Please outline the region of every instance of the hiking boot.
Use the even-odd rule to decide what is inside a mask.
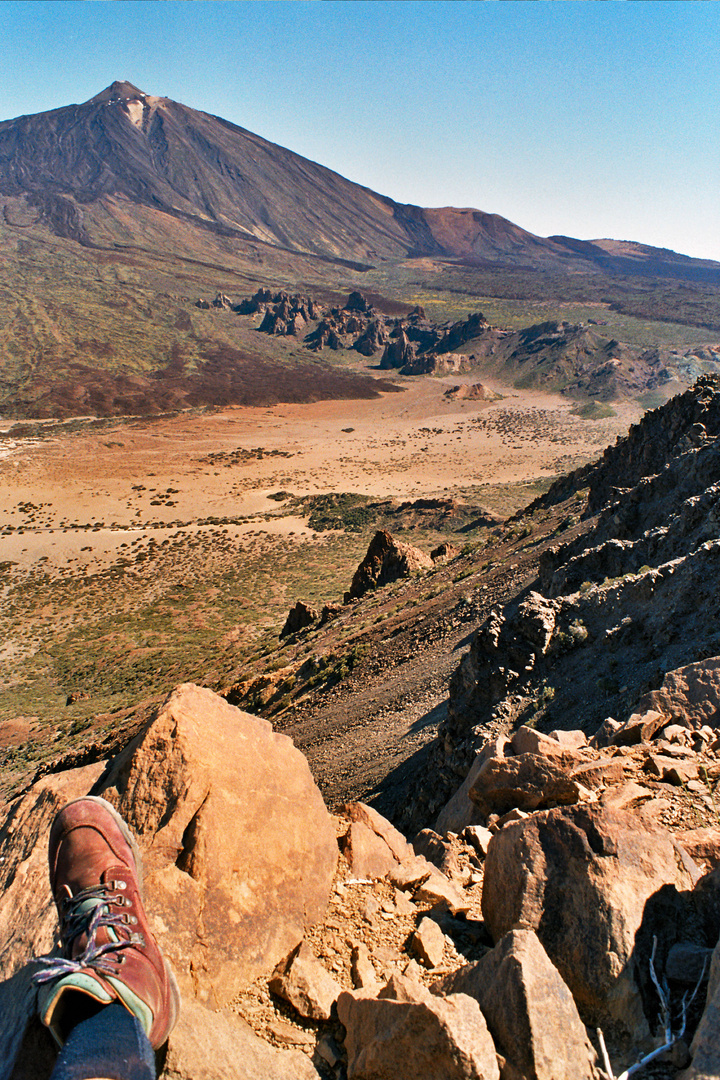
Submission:
[[[165,1044],[179,1013],[179,994],[176,982],[149,928],[141,897],[142,869],[138,848],[127,826],[112,806],[102,798],[88,796],[69,803],[57,814],[50,832],[49,851],[50,884],[59,915],[62,957],[43,958],[44,968],[34,976],[40,986],[40,1017],[62,1047],[72,1026],[117,1001],[139,1020],[154,1050]]]

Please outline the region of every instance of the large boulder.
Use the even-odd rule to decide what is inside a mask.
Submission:
[[[431,558],[415,547],[396,540],[386,530],[378,530],[372,540],[365,557],[356,570],[346,600],[358,598],[369,590],[389,583],[412,574],[432,569],[434,564]]]
[[[286,621],[280,634],[280,639],[296,633],[314,624],[319,619],[319,614],[317,610],[303,601],[299,599],[294,606],[289,610]]]
[[[639,701],[637,708],[638,713],[655,710],[674,722],[690,728],[699,728],[706,724],[715,727],[720,726],[720,657],[713,657],[666,672],[661,688],[649,692]]]
[[[148,908],[160,945],[175,969],[181,989],[216,1005],[226,1004],[245,984],[271,971],[302,940],[305,930],[324,915],[338,853],[334,827],[305,759],[288,737],[274,732],[269,722],[239,711],[208,690],[187,683],[173,692],[148,730],[117,758],[98,791],[114,804],[135,833],[144,852]]]
[[[338,1016],[345,1027],[349,1080],[374,1080],[391,1077],[396,1080],[499,1080],[499,1070],[494,1046],[477,1002],[463,994],[453,994],[445,999],[435,996],[419,983],[409,978],[394,976],[377,998],[370,998],[362,991],[342,993],[338,1000]]]
[[[686,890],[691,887],[690,873],[680,866],[672,837],[663,830],[645,825],[628,812],[578,805],[537,812],[525,820],[506,825],[490,842],[485,864],[482,906],[485,921],[496,942],[512,929],[532,929],[573,994],[584,1022],[642,1037],[648,1032],[635,972],[638,962],[646,967],[647,959],[636,955],[636,938],[642,926],[647,902],[666,885]]]
[[[398,830],[372,807],[357,802],[345,805],[344,813],[350,822],[349,828],[340,841],[343,852],[349,864],[351,873],[360,878],[382,878],[403,862],[414,857],[413,849]]]
[[[525,753],[511,758],[489,758],[478,772],[468,792],[470,799],[485,816],[494,813],[503,814],[515,807],[526,811],[578,802],[579,787],[563,766],[540,754]]]
[[[496,1048],[517,1071],[529,1080],[594,1080],[595,1056],[571,993],[547,955],[535,933],[529,930],[514,930],[505,935],[496,947],[475,963],[461,968],[432,986],[434,991],[466,994],[476,999],[486,1020]]]
[[[436,832],[443,834],[448,831],[461,832],[466,826],[480,824],[485,820],[485,816],[470,797],[469,793],[485,763],[492,758],[503,759],[510,750],[510,740],[505,736],[501,736],[484,744],[475,757],[464,781],[439,813],[435,826]]]

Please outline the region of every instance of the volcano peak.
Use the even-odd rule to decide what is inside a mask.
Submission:
[[[141,98],[146,96],[145,92],[139,89],[128,81],[114,81],[111,85],[90,99],[84,104],[99,103],[117,99]]]

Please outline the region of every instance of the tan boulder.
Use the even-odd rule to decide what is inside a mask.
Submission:
[[[594,1080],[595,1056],[571,993],[547,955],[535,933],[529,930],[513,930],[504,936],[495,948],[475,963],[461,968],[432,986],[435,992],[467,994],[478,1001],[497,1049],[518,1072],[529,1080]]]
[[[442,836],[449,831],[460,832],[467,826],[483,824],[485,816],[471,799],[469,793],[479,772],[486,761],[492,758],[504,758],[510,751],[510,739],[506,736],[501,736],[484,744],[475,758],[466,778],[439,814],[435,824],[435,830]]]
[[[443,837],[432,829],[427,828],[422,830],[414,837],[412,846],[416,854],[424,857],[443,873],[450,877],[457,877],[460,873],[460,868],[456,854],[453,849],[451,842]]]
[[[592,790],[622,783],[625,777],[625,767],[623,758],[603,758],[593,761],[588,761],[572,769],[571,776],[574,781]]]
[[[303,1017],[318,1020],[329,1020],[332,1007],[342,989],[341,985],[336,980],[317,959],[309,945],[305,941],[277,967],[268,985],[272,992],[293,1006],[297,1013]]]
[[[148,914],[160,945],[174,967],[182,990],[212,1004],[225,1005],[241,987],[267,973],[302,940],[306,929],[322,917],[328,902],[337,855],[335,829],[304,757],[286,736],[274,732],[269,722],[239,711],[208,690],[186,683],[172,693],[149,728],[116,759],[100,792],[114,804],[136,834],[144,854]]]
[[[364,989],[370,991],[374,996],[380,988],[367,944],[360,941],[353,944],[351,955],[351,974],[353,985],[356,989]]]
[[[675,786],[682,786],[690,780],[696,780],[699,774],[699,766],[697,762],[691,761],[680,761],[674,758],[656,754],[648,754],[644,766],[647,773]]]
[[[226,1011],[214,1012],[194,1002],[185,1002],[176,1028],[170,1041],[164,1066],[159,1080],[270,1080],[318,1080],[319,1075],[306,1054],[296,1049],[276,1049],[255,1034],[247,1023],[235,1014]]]
[[[10,1077],[23,1037],[28,1033],[13,1075],[39,1080],[44,1075],[37,1055],[48,1052],[44,1028],[36,1039],[27,1021],[36,1004],[28,959],[51,950],[58,923],[47,878],[47,836],[56,811],[70,800],[92,792],[113,801],[136,834],[144,857],[146,906],[150,922],[179,979],[183,993],[183,1018],[193,1014],[192,996],[224,1002],[258,974],[265,974],[302,939],[305,928],[324,914],[337,856],[334,828],[305,760],[288,738],[274,733],[267,722],[240,712],[209,691],[188,684],[174,692],[145,731],[113,763],[106,776],[103,763],[44,777],[10,806],[0,833],[0,1038],[0,1078]],[[208,1077],[218,1056],[199,1049],[207,1031],[216,1031],[210,1022],[193,1036],[183,1020],[172,1037],[168,1077]],[[239,1060],[221,1076],[248,1078],[271,1075],[293,1080],[317,1075],[301,1054],[291,1067],[261,1054],[269,1048],[258,1040],[254,1051],[241,1051],[242,1041],[227,1056]],[[208,1034],[210,1046],[220,1045],[226,1036]]]
[[[398,861],[384,840],[361,821],[351,822],[347,831],[340,841],[342,852],[348,862],[351,874],[359,879],[383,878],[398,865]]]
[[[463,839],[474,848],[476,852],[484,858],[486,856],[490,841],[493,835],[488,828],[478,825],[469,825],[464,830],[462,834]]]
[[[558,757],[567,751],[559,741],[537,730],[526,725],[521,725],[513,734],[511,740],[512,754],[519,755],[527,753]]]
[[[408,891],[414,890],[431,877],[440,878],[442,874],[422,856],[414,856],[400,864],[396,864],[387,875],[391,884],[395,885],[397,889]]]
[[[578,750],[588,746],[588,740],[586,735],[582,730],[576,729],[567,730],[559,729],[549,732],[549,737],[559,743],[560,747],[566,750]]]
[[[438,923],[428,917],[423,917],[420,922],[410,941],[409,951],[411,955],[416,957],[427,968],[437,968],[443,959],[445,944],[445,936]]]
[[[338,1000],[338,1015],[346,1030],[345,1044],[348,1054],[348,1080],[374,1080],[391,1077],[395,1080],[489,1080],[499,1080],[499,1070],[492,1040],[477,1002],[463,994],[455,994],[445,999],[434,996],[424,987],[410,978],[394,976],[376,999],[345,991]]]
[[[414,900],[429,903],[434,907],[446,908],[453,915],[464,914],[468,913],[472,905],[463,892],[454,882],[449,880],[437,871],[418,886],[414,893]]]
[[[350,821],[362,823],[369,828],[386,843],[396,860],[400,862],[413,856],[414,852],[412,847],[405,838],[391,823],[372,807],[360,802],[345,804],[343,811]]]
[[[664,714],[667,721],[698,729],[707,724],[716,729],[720,724],[720,657],[713,657],[667,672],[660,689],[648,692],[638,703],[638,713],[652,709]]]
[[[612,736],[609,742],[613,745],[633,745],[648,741],[667,723],[667,716],[655,709],[647,709],[632,714],[629,718]]]
[[[487,760],[478,772],[468,792],[470,798],[483,814],[503,814],[512,809],[517,808],[528,811],[555,805],[563,805],[577,802],[579,797],[578,785],[567,773],[561,764],[548,757],[537,754],[525,753],[514,757]]]
[[[631,780],[616,786],[608,787],[601,796],[601,803],[609,809],[628,810],[652,799],[654,793],[649,789]]]
[[[528,820],[507,825],[492,838],[485,863],[482,907],[485,921],[496,942],[512,929],[533,929],[573,995],[585,1023],[615,1026],[642,1037],[648,1032],[639,991],[634,977],[636,937],[642,924],[647,902],[664,884],[687,890],[692,883],[688,871],[680,867],[672,837],[664,830],[645,825],[632,814],[579,804],[533,814]]]
[[[720,827],[703,827],[701,828],[679,831],[675,833],[676,839],[695,862],[702,862],[713,868],[720,865]]]

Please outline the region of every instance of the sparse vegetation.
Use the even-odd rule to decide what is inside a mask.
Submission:
[[[590,401],[583,405],[579,405],[572,410],[572,414],[588,420],[596,420],[605,418],[615,416],[616,412],[610,405],[596,401]]]

